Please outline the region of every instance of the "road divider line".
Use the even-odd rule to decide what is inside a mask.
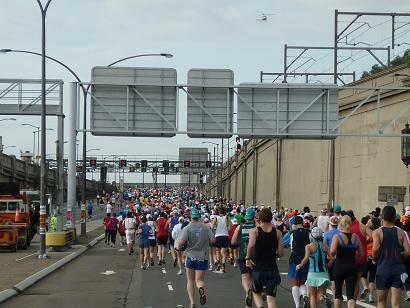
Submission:
[[[174,290],[172,286],[171,282],[167,282],[167,286],[169,290],[169,291],[173,291]]]
[[[38,252],[36,252],[25,256],[21,258],[15,259],[15,261],[20,261],[34,255],[38,254]]]
[[[166,274],[166,272],[165,268],[162,268],[162,273],[165,274]]]

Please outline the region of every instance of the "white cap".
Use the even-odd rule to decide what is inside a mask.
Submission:
[[[405,210],[407,211],[405,212],[410,211],[410,205],[408,206],[406,206]]]
[[[410,210],[408,210],[405,212],[405,216],[410,217]]]
[[[322,229],[321,229],[318,227],[314,227],[311,231],[312,237],[316,239],[317,239],[323,236],[323,232]]]

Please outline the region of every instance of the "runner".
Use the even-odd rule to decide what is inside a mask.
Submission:
[[[402,256],[410,256],[410,246],[404,231],[394,226],[396,211],[393,206],[385,206],[382,211],[382,227],[374,231],[373,236],[373,257],[377,262],[376,279],[377,297],[378,307],[385,307],[389,290],[391,290],[391,303],[392,307],[400,307],[401,295],[404,282],[403,275],[405,272]]]
[[[93,205],[91,200],[90,200],[87,205],[88,220],[91,220],[92,219],[93,209]]]
[[[180,237],[181,239],[182,230],[184,219],[183,217],[179,217],[179,222],[178,224],[174,226],[172,233],[172,237],[174,241],[174,247],[176,251],[177,263],[179,268],[178,275],[182,275],[183,271],[183,255],[184,247],[180,250],[178,249],[179,245]]]
[[[330,281],[326,263],[326,257],[330,255],[330,250],[328,246],[322,242],[323,236],[323,231],[318,227],[314,227],[311,232],[311,234],[313,241],[305,247],[305,255],[301,263],[296,266],[296,270],[299,271],[303,266],[309,262],[309,270],[306,283],[308,290],[310,301],[310,308],[316,308],[318,303],[318,297],[321,296],[328,308],[332,308],[332,303],[326,294],[326,288],[331,285],[331,281]],[[330,263],[333,263],[334,259],[331,259]]]
[[[330,248],[332,243],[333,237],[338,235],[340,232],[338,228],[340,221],[338,217],[336,216],[332,216],[329,220],[329,224],[328,231],[325,232],[324,236],[323,243]],[[328,263],[328,269],[330,281],[332,282],[331,290],[332,288],[332,294],[335,294],[335,287],[333,274],[334,268],[334,262],[330,263]],[[330,257],[328,257],[328,262],[330,262]]]
[[[187,281],[187,290],[191,303],[191,307],[195,307],[195,288],[194,284],[195,282],[198,289],[200,297],[200,304],[203,305],[206,303],[205,287],[204,279],[208,264],[208,258],[209,242],[214,242],[215,240],[214,236],[210,229],[199,221],[201,216],[197,209],[191,209],[191,223],[183,229],[179,243],[178,250],[180,250],[187,244],[184,254],[186,257],[186,264],[185,262]]]
[[[216,247],[216,270],[219,271],[221,270],[224,274],[226,271],[226,265],[229,242],[229,234],[228,230],[230,229],[231,223],[229,219],[225,214],[227,213],[223,207],[219,211],[219,215],[214,219],[213,224],[213,228],[215,229]]]
[[[135,239],[135,235],[136,229],[135,231],[136,224],[135,220],[133,217],[131,212],[129,212],[128,211],[127,216],[124,220],[123,224],[125,228],[126,241],[129,255],[131,255],[133,252],[133,247]]]
[[[112,216],[109,222],[108,229],[109,227],[110,239],[110,246],[114,248],[115,248],[116,237],[117,233],[118,225],[118,220],[116,217],[116,213],[112,213]]]
[[[149,267],[149,239],[150,227],[147,223],[147,220],[145,216],[141,216],[141,223],[138,228],[137,235],[138,233],[140,237],[139,239],[140,257],[141,269],[145,270],[145,269]]]
[[[168,230],[168,242],[173,260],[173,266],[176,267],[177,265],[178,259],[177,261],[177,256],[174,245],[174,240],[172,236],[172,232],[174,227],[179,223],[178,211],[177,207],[172,210],[171,216],[167,221],[165,228],[169,229]]]
[[[168,233],[166,227],[167,220],[166,219],[166,214],[163,212],[161,212],[159,217],[156,222],[157,226],[157,234],[158,254],[158,259],[159,257],[158,265],[166,264],[165,263],[165,247],[167,244],[168,237]]]
[[[253,297],[257,307],[264,307],[262,292],[264,286],[266,287],[268,308],[276,307],[276,298],[277,288],[280,284],[281,280],[276,262],[276,255],[283,256],[282,233],[274,228],[271,223],[272,217],[271,211],[267,208],[263,208],[259,213],[260,226],[250,230],[248,247],[247,248],[247,253],[245,258],[247,266],[252,268],[253,290]]]
[[[150,266],[154,266],[154,251],[157,246],[157,241],[156,236],[157,226],[155,222],[154,223],[153,218],[151,214],[147,214],[147,223],[150,227],[149,242],[150,247],[149,248],[149,254]]]
[[[229,238],[228,236],[229,242],[229,250],[230,262],[234,267],[235,268],[237,267],[238,253],[238,248],[237,244],[232,244],[232,240],[233,234],[234,234],[236,229],[239,225],[237,220],[236,219],[236,218],[231,219],[232,225],[229,231]]]
[[[305,255],[305,248],[310,242],[309,233],[308,229],[303,228],[303,218],[300,216],[295,216],[293,224],[293,230],[291,233],[290,246],[292,251],[289,260],[289,265],[288,276],[290,277],[292,285],[292,294],[296,308],[299,308],[300,304],[304,308],[309,307],[309,299],[307,295],[307,289],[305,285],[309,269],[309,264],[306,264],[301,268],[297,271],[296,269],[296,265],[300,264]]]
[[[255,227],[254,217],[255,213],[252,209],[247,209],[245,213],[245,222],[237,227],[231,241],[232,244],[237,244],[239,249],[239,253],[238,262],[241,275],[241,280],[243,289],[246,295],[245,302],[247,307],[252,307],[252,274],[251,268],[246,266],[246,262],[245,259],[247,251],[247,247],[249,242],[249,231]]]
[[[109,225],[111,218],[111,214],[107,213],[103,220],[104,229],[105,231],[105,243],[108,244],[110,243],[110,232]]]
[[[363,250],[357,235],[352,233],[350,229],[352,224],[351,218],[347,215],[342,217],[340,224],[341,227],[339,235],[333,237],[331,248],[331,253],[333,257],[336,257],[333,274],[335,285],[334,302],[335,308],[341,308],[343,300],[342,289],[344,282],[346,285],[346,294],[349,308],[356,306],[355,293],[355,289],[357,281],[357,265],[355,261],[356,254],[363,255]]]

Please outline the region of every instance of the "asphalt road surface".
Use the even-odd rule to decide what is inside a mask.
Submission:
[[[136,255],[129,256],[126,250],[122,247],[110,248],[103,241],[72,262],[44,279],[25,292],[5,303],[2,307],[10,308],[23,307],[41,308],[56,307],[60,308],[71,307],[93,307],[104,308],[135,307],[140,308],[189,307],[189,301],[186,291],[186,279],[184,275],[178,276],[177,269],[172,267],[170,255],[167,255],[167,264],[162,266],[155,265],[144,271],[141,270]],[[239,270],[228,265],[226,274],[207,271],[206,276],[206,284],[207,302],[205,307],[226,308],[234,308],[245,307],[244,294],[241,287]],[[286,274],[288,264],[287,257],[278,262],[283,282],[278,290],[277,302],[279,307],[294,307],[289,284]],[[374,307],[367,304],[360,303],[362,307]],[[201,307],[199,303],[197,297],[197,307]],[[319,307],[325,307],[322,303]]]

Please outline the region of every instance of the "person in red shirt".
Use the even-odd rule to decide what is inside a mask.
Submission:
[[[106,213],[108,214],[104,217],[103,222],[105,233],[105,243],[107,243],[109,244],[110,239],[110,235],[109,224],[111,219],[110,214],[111,213]]]
[[[235,268],[237,267],[238,253],[238,244],[232,245],[231,241],[236,229],[239,224],[236,218],[232,218],[231,223],[232,221],[232,225],[229,231],[228,230],[229,246],[229,250],[230,262]]]
[[[161,212],[159,217],[156,222],[158,230],[157,233],[157,240],[158,250],[159,260],[158,265],[166,264],[165,263],[165,246],[167,245],[168,237],[168,229],[166,225],[167,225],[166,214],[163,212]]]

